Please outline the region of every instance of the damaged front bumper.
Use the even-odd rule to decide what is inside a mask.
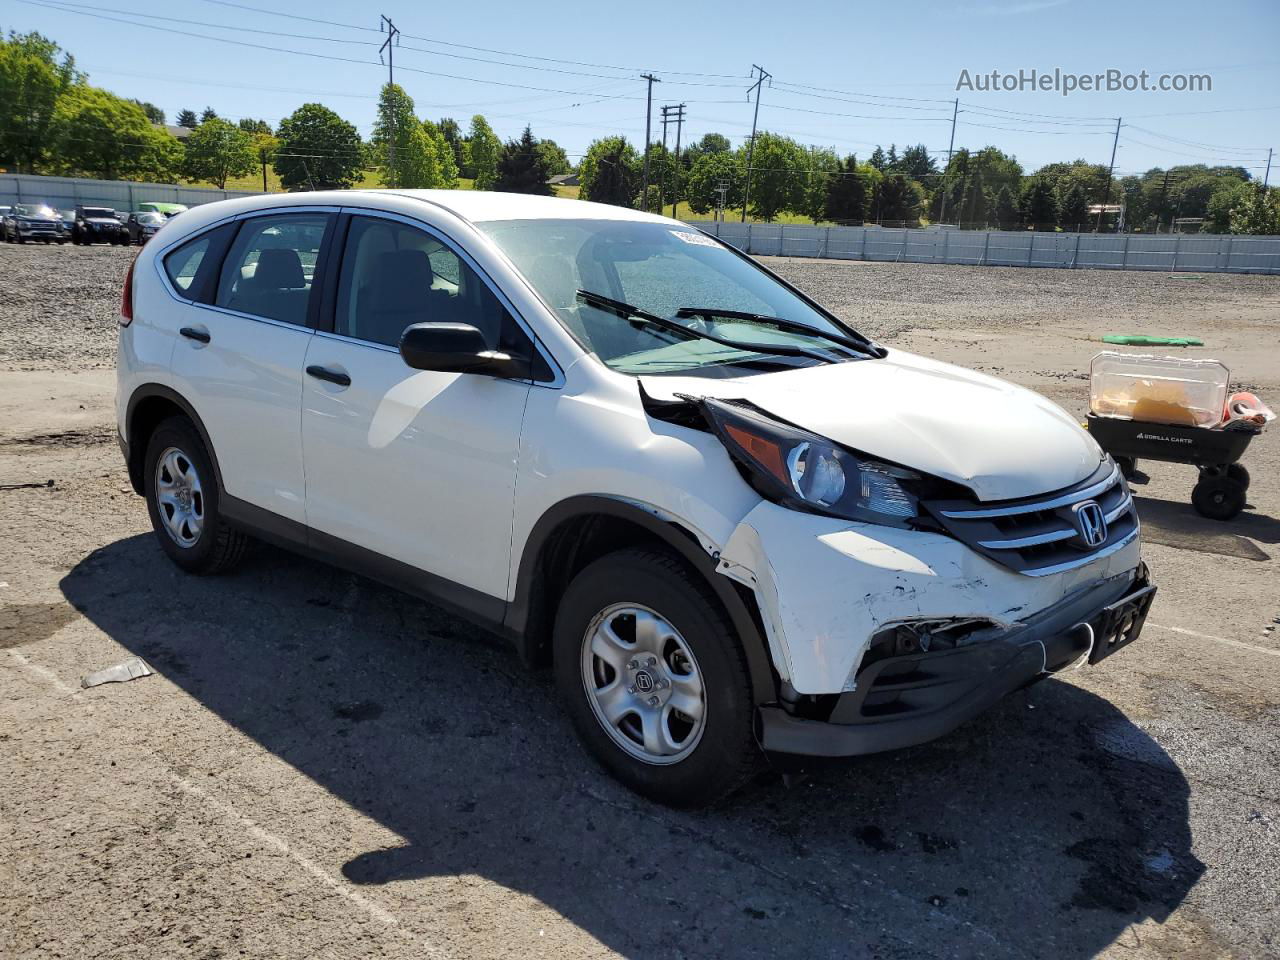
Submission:
[[[1089,656],[1094,662],[1116,647],[1118,631],[1131,641],[1138,630],[1119,630],[1124,624],[1140,626],[1153,591],[1140,561],[1138,535],[1071,568],[1033,577],[1008,568],[945,534],[844,521],[802,513],[764,502],[744,518],[720,551],[718,571],[753,590],[780,685],[779,703],[760,707],[761,740],[767,750],[832,756],[868,753],[920,743],[941,736],[1021,685]],[[892,639],[896,629],[920,635],[925,640],[916,649]]]

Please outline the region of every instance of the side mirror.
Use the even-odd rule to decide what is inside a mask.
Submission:
[[[474,326],[467,323],[415,323],[406,328],[400,339],[399,351],[406,364],[413,369],[480,374],[513,379],[522,379],[530,377],[530,363],[528,359],[489,349],[482,333]]]

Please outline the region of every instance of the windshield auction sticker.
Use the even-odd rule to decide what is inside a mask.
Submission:
[[[688,244],[716,247],[719,246],[714,240],[704,234],[671,230],[670,233],[675,237]]]

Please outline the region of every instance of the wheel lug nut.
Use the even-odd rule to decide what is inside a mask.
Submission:
[[[649,657],[646,662],[646,666],[652,666],[656,665],[656,658],[652,657]]]
[[[657,706],[659,703],[659,698],[656,696],[650,696],[648,699],[648,704],[651,706]]]
[[[638,661],[634,660],[630,660],[627,665],[628,669],[632,669],[632,670],[636,669],[639,665]]]
[[[636,687],[634,686],[629,686],[627,691],[631,694],[635,694],[636,692]]]

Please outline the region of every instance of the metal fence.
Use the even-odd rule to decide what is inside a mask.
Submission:
[[[257,195],[258,191],[240,191],[146,183],[27,175],[1,174],[0,179],[0,206],[20,203],[45,203],[57,209],[69,209],[78,204],[108,207],[119,210],[135,210],[138,203],[150,201],[176,203],[192,206],[224,199]]]
[[[888,229],[880,227],[829,227],[705,221],[689,221],[747,253],[765,256],[789,256],[893,262],[937,263],[1006,266],[1280,274],[1280,236],[1204,235],[1161,235],[980,231],[948,229]]]

